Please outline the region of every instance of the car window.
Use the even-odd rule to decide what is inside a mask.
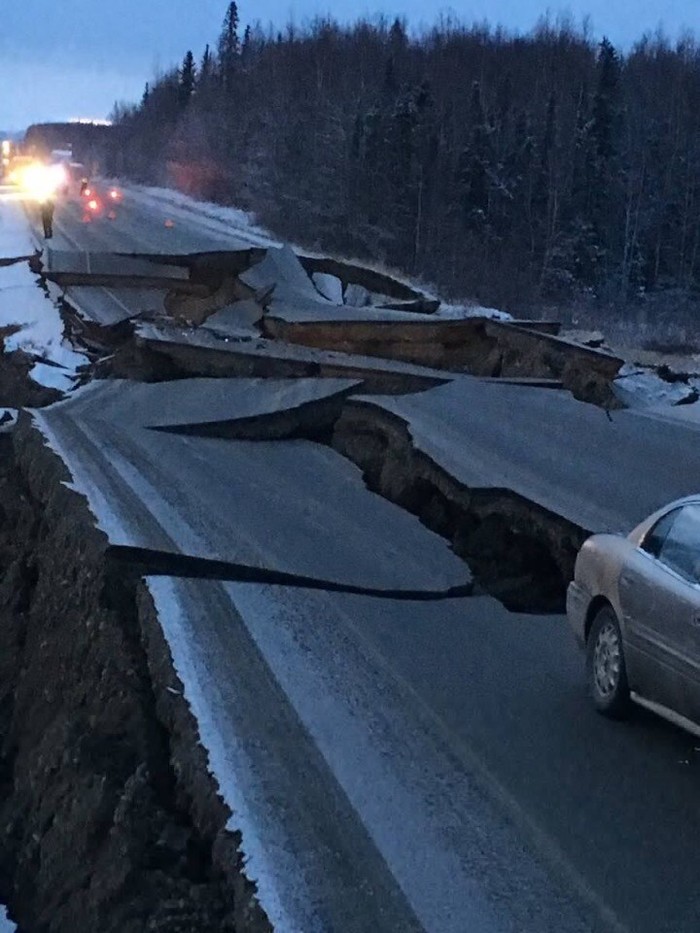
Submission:
[[[665,536],[658,555],[659,560],[688,580],[693,583],[700,583],[700,505],[689,505],[682,508],[675,513],[673,521]]]
[[[659,558],[661,550],[668,535],[681,510],[682,509],[675,509],[662,517],[657,522],[647,533],[641,545],[642,549],[655,557]]]

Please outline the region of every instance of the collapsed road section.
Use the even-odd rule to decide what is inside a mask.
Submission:
[[[185,256],[119,256],[47,251],[39,264],[44,278],[67,289],[66,304],[81,322],[74,330],[94,341],[100,328],[111,346],[122,345],[112,367],[99,372],[141,378],[172,378],[184,371],[189,375],[315,375],[321,368],[327,377],[351,368],[385,378],[384,391],[391,391],[388,377],[393,374],[400,391],[415,390],[419,379],[435,378],[435,371],[469,373],[490,378],[531,379],[561,383],[579,398],[606,407],[620,406],[612,387],[623,361],[611,353],[560,338],[557,322],[491,320],[482,309],[463,309],[463,320],[435,300],[387,276],[344,263],[301,258],[288,247]],[[143,351],[146,344],[150,353],[151,374]],[[144,287],[154,291],[149,300]],[[404,388],[413,374],[413,385]]]

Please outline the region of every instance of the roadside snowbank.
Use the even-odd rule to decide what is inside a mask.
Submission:
[[[65,339],[63,322],[57,307],[38,283],[37,278],[25,263],[0,269],[0,326],[19,327],[15,333],[5,338],[4,344],[6,353],[21,349],[36,360],[36,364],[30,374],[31,378],[42,385],[66,391],[72,387],[77,368],[87,362],[86,358],[73,350]]]
[[[57,306],[41,286],[37,277],[31,270],[27,261],[0,268],[0,328],[16,328],[15,332],[4,338],[4,350],[9,353],[21,349],[36,361],[30,374],[31,378],[41,385],[65,391],[73,387],[77,368],[87,362],[86,357],[74,351],[64,336],[63,322]],[[0,207],[0,222],[10,215],[5,202]],[[25,219],[24,224],[29,236],[28,226]]]
[[[0,261],[32,256],[36,249],[22,205],[20,201],[11,197],[9,193],[3,198],[3,191],[0,187]]]
[[[654,371],[627,363],[621,367],[617,378],[613,383],[613,390],[615,394],[623,403],[632,408],[665,405],[677,405],[691,400],[697,396],[697,388],[693,385],[683,381],[671,382],[664,380]]]
[[[486,318],[494,320],[507,321],[514,321],[513,316],[506,312],[493,308],[474,305],[446,304],[444,302],[437,311],[431,316],[435,319],[454,320],[462,320],[470,318]]]

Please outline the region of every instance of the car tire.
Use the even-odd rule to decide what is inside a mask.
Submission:
[[[599,713],[612,718],[624,718],[629,711],[630,697],[621,631],[615,611],[609,605],[601,608],[593,621],[587,641],[586,662],[586,672],[588,688],[594,704]]]

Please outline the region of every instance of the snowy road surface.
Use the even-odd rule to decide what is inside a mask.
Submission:
[[[249,870],[278,929],[294,931],[529,931],[626,930],[630,933],[696,933],[700,909],[696,880],[700,759],[694,740],[641,713],[625,726],[597,718],[584,696],[582,664],[563,619],[509,615],[493,600],[476,597],[425,605],[276,587],[157,577],[149,584],[216,775],[234,808],[233,826],[242,828]],[[125,540],[180,541],[191,551],[270,563],[301,572],[354,573],[357,580],[405,585],[453,579],[462,569],[443,543],[385,502],[371,505],[357,473],[309,442],[249,443],[166,435],[106,420],[72,421],[65,408],[38,417],[55,445],[65,444],[77,486],[91,494],[92,507],[107,530]],[[540,450],[530,468],[557,484],[566,459],[570,477],[586,476],[581,457],[604,477],[606,452],[586,445],[592,418],[607,420],[602,410],[558,412],[580,438],[555,430],[546,435],[549,390],[534,393],[529,418],[508,429],[526,389],[498,386],[502,394],[468,408],[480,440],[473,449],[477,466],[487,434],[503,459],[521,463],[523,446]],[[115,223],[92,226],[59,211],[58,224],[80,248],[167,251],[231,248],[237,234],[214,232],[209,219],[182,215],[170,229],[154,204],[128,197]],[[653,441],[654,420],[634,422],[656,451],[659,475],[669,491],[678,477],[692,483],[697,474],[692,447]],[[636,505],[634,489],[626,499],[621,479],[622,502],[604,503],[598,516],[609,524],[630,520]],[[622,458],[625,478],[633,477],[643,455],[634,444]],[[437,427],[464,445],[456,418]],[[597,500],[595,475],[587,498]],[[533,448],[544,434],[551,444]]]

